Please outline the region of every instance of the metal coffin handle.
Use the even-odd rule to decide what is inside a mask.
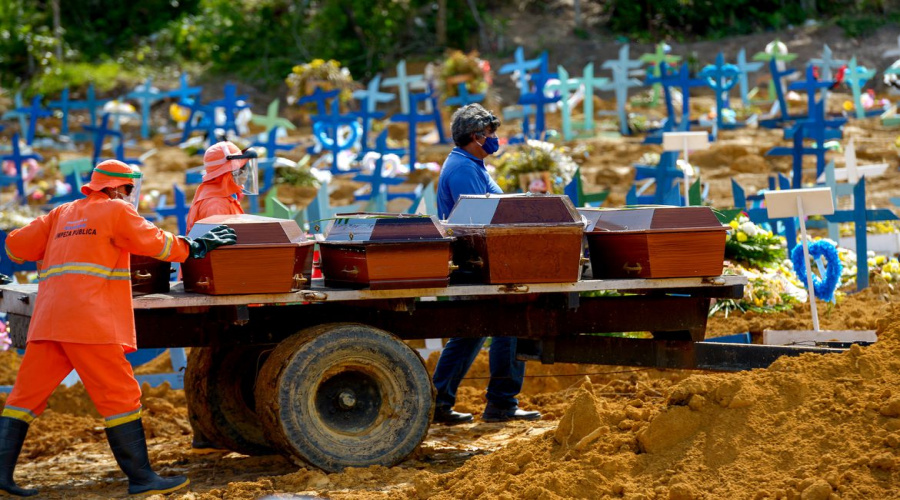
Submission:
[[[133,280],[136,281],[145,281],[150,279],[153,277],[152,273],[140,270],[138,270],[133,273]]]

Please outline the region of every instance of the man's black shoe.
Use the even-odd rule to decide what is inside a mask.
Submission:
[[[482,416],[482,421],[490,423],[499,422],[506,422],[512,420],[538,420],[542,417],[539,411],[526,411],[521,409],[517,406],[507,409],[500,409],[488,404]]]
[[[437,408],[434,415],[433,422],[448,425],[456,425],[473,421],[473,415],[470,413],[463,413],[454,411],[450,408]]]

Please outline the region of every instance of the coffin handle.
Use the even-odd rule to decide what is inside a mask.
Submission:
[[[138,270],[134,272],[133,277],[135,281],[144,281],[149,279],[153,277],[152,273],[141,270]]]
[[[308,281],[307,278],[300,274],[295,274],[293,277],[293,288],[296,289],[300,289]]]
[[[341,272],[347,275],[354,276],[358,275],[359,274],[359,270],[357,266],[353,266],[351,270],[345,267]]]
[[[467,263],[471,266],[479,268],[483,268],[484,266],[484,262],[482,258],[480,257],[476,257],[478,258],[468,260]]]
[[[450,272],[453,272],[458,270],[459,268],[460,267],[452,262],[454,261],[449,261],[449,268]]]
[[[207,288],[211,285],[209,278],[205,277],[200,278],[195,284],[196,287],[201,288]]]
[[[627,262],[623,265],[622,269],[627,273],[631,273],[640,274],[642,270],[642,266],[637,261],[634,266],[629,266]]]
[[[585,257],[582,257],[580,260],[581,265],[587,265],[589,262],[590,264],[590,259]]]
[[[502,285],[498,287],[498,291],[505,293],[526,293],[530,290],[528,285]]]

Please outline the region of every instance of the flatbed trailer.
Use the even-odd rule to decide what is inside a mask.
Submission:
[[[765,367],[782,355],[834,352],[838,349],[725,344],[704,341],[709,307],[713,298],[741,298],[746,279],[737,275],[701,278],[592,280],[555,284],[455,285],[446,287],[390,290],[358,290],[329,288],[314,279],[310,289],[290,293],[216,296],[188,293],[176,282],[169,293],[135,297],[134,310],[139,348],[194,347],[185,374],[185,388],[192,422],[217,443],[245,454],[281,453],[299,464],[335,471],[351,466],[394,465],[412,453],[426,435],[434,409],[434,388],[420,355],[404,341],[434,338],[510,336],[519,338],[517,356],[527,360],[686,369],[737,370]],[[0,311],[8,314],[14,346],[23,346],[38,289],[37,285],[0,286]],[[649,332],[653,338],[622,338],[602,333]]]

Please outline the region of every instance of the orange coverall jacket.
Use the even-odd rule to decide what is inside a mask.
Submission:
[[[244,212],[240,204],[232,195],[241,192],[241,188],[233,181],[231,174],[227,174],[203,183],[197,189],[187,219],[187,231],[189,232],[197,221],[213,215],[224,215],[243,214]]]
[[[122,344],[126,352],[137,350],[130,279],[130,253],[144,255],[171,262],[183,262],[189,255],[189,246],[186,241],[158,228],[138,214],[133,206],[121,200],[113,200],[101,192],[93,192],[87,198],[61,205],[27,225],[10,233],[6,241],[6,254],[15,262],[42,261],[39,267],[39,289],[28,333],[28,342],[43,340],[90,344]]]

